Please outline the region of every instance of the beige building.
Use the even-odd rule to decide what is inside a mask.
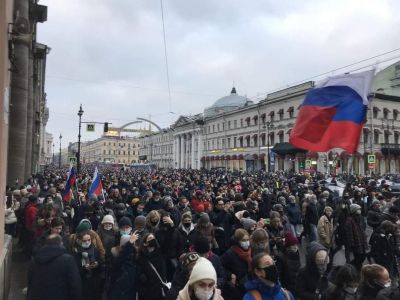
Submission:
[[[125,136],[118,137],[116,136],[104,136],[93,141],[83,142],[81,145],[81,160],[83,164],[87,163],[96,162],[100,162],[121,163],[130,164],[138,162],[139,150],[140,144],[138,139],[133,137]]]
[[[268,94],[266,98],[258,103],[254,103],[245,97],[238,95],[234,87],[230,94],[217,100],[212,106],[205,109],[203,114],[192,116],[182,116],[169,128],[158,133],[142,137],[140,155],[143,161],[154,162],[160,167],[187,168],[225,168],[233,170],[249,170],[268,169],[272,171],[283,170],[301,171],[307,169],[328,172],[335,168],[337,172],[353,172],[359,174],[368,173],[367,154],[375,154],[376,160],[372,171],[378,173],[398,173],[400,169],[400,147],[399,143],[400,125],[400,61],[377,73],[374,80],[374,96],[370,102],[368,118],[364,127],[358,150],[353,156],[340,149],[333,149],[327,153],[314,153],[295,148],[288,143],[290,132],[294,125],[300,107],[308,90],[314,87],[314,82],[308,82],[272,93]]]

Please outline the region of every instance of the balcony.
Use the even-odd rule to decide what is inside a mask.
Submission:
[[[382,154],[387,155],[399,155],[400,153],[400,146],[399,144],[385,143],[381,143],[381,150]]]

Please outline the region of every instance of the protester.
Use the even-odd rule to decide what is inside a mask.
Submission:
[[[27,300],[50,300],[54,299],[67,300],[78,300],[82,299],[82,287],[81,280],[78,269],[73,257],[67,253],[62,244],[62,238],[56,234],[52,234],[47,237],[43,247],[36,252],[33,258],[33,262],[28,271],[28,279]]]
[[[358,300],[357,293],[359,282],[359,274],[357,269],[353,265],[349,264],[347,264],[338,267],[333,276],[334,277],[330,285],[327,289],[323,294],[322,299],[325,300]]]
[[[369,265],[362,266],[361,273],[361,280],[359,290],[359,300],[371,300],[376,299],[378,293],[383,289],[391,286],[391,282],[388,271],[384,267],[377,264],[373,264]]]
[[[185,287],[179,293],[177,300],[189,300],[193,299],[204,300],[223,300],[221,295],[221,291],[216,287],[217,283],[217,279],[215,270],[210,261],[205,258],[200,257],[195,264],[192,271],[188,281]]]

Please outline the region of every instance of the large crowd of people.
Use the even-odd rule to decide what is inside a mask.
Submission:
[[[100,169],[103,191],[100,195],[88,194],[94,170],[90,167],[83,168],[69,197],[63,199],[67,171],[49,167],[41,173],[33,176],[23,185],[8,187],[5,214],[5,232],[17,238],[19,249],[32,258],[27,280],[27,300],[59,299],[90,300],[106,299],[173,300],[243,299],[247,300],[286,299],[316,300],[365,299],[400,299],[399,281],[400,261],[400,199],[391,193],[390,186],[382,179],[349,175],[340,179],[347,183],[342,194],[329,190],[322,182],[325,176],[321,174],[267,173],[262,171],[251,173],[216,170],[160,170],[150,173],[128,170]],[[338,254],[343,252],[346,263],[336,264]]]

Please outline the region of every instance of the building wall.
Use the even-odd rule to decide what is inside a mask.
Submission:
[[[252,170],[265,169],[267,165],[268,152],[268,143],[271,148],[280,143],[287,143],[301,105],[308,90],[314,86],[313,81],[302,84],[269,94],[266,99],[256,104],[246,105],[231,111],[204,118],[200,115],[192,116],[182,116],[169,128],[160,133],[141,137],[142,145],[140,152],[149,162],[154,162],[160,167],[171,167],[162,161],[163,157],[173,162],[172,167],[177,168],[192,168],[197,169],[203,167],[208,169],[221,167],[233,170]],[[271,171],[292,169],[299,172],[300,164],[304,166],[305,160],[310,160],[312,164],[312,169],[322,172],[330,172],[334,169],[338,172],[351,172],[361,174],[368,172],[368,167],[366,160],[368,154],[376,154],[377,160],[373,170],[377,173],[400,173],[400,99],[399,95],[400,85],[394,84],[396,76],[400,76],[400,66],[396,72],[399,62],[377,74],[374,88],[376,93],[370,104],[367,119],[360,140],[358,151],[355,155],[350,155],[339,149],[333,149],[327,153],[309,153],[301,155],[289,155],[281,156],[271,153]],[[382,94],[390,84],[392,95]],[[335,168],[331,165],[338,161],[339,168]],[[168,140],[163,140],[161,136],[168,136]],[[165,147],[173,151],[159,150]],[[385,153],[385,146],[389,151]]]
[[[82,143],[81,148],[81,157],[82,163],[98,162],[102,162],[125,163],[129,164],[138,162],[139,151],[140,143],[137,138],[125,137],[113,137],[105,136],[95,140]]]
[[[8,45],[9,36],[8,35],[8,24],[13,22],[12,14],[13,8],[13,0],[6,0],[4,1],[0,1],[0,117],[0,193],[1,197],[0,206],[0,228],[4,229],[4,202],[7,166],[8,135],[9,113],[10,89],[11,75],[9,71],[11,67],[9,58]],[[5,241],[4,230],[0,230],[0,299],[7,299],[8,295],[11,266],[11,243],[8,237]]]

